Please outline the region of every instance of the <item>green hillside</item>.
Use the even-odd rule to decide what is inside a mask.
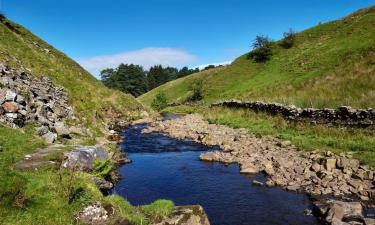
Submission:
[[[0,62],[5,62],[9,67],[29,70],[32,75],[37,76],[45,75],[51,78],[54,83],[65,88],[68,93],[70,103],[73,107],[77,118],[79,118],[80,122],[93,128],[98,128],[102,121],[115,115],[134,116],[143,108],[132,96],[105,87],[101,82],[97,80],[74,61],[21,26],[5,18],[1,18],[0,23]]]
[[[265,63],[256,63],[247,58],[247,54],[236,59],[231,65],[194,74],[165,84],[139,97],[140,102],[150,105],[156,94],[161,91],[165,92],[168,102],[183,101],[191,93],[191,85],[198,81],[203,83],[203,103],[207,104],[220,99],[229,99],[234,98],[248,100],[257,100],[274,101],[289,104],[293,104],[303,107],[335,107],[341,105],[350,105],[354,107],[375,107],[375,14],[375,7],[371,7],[359,11],[339,20],[319,25],[296,34],[295,43],[291,49],[285,49],[274,43],[272,59]]]

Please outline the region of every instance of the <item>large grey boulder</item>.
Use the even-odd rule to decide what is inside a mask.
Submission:
[[[97,158],[97,160],[103,160],[101,161],[107,160],[109,156],[108,155],[107,151],[103,148],[99,146],[86,146],[82,147],[79,147],[71,151],[64,154],[64,156],[63,167],[82,171],[91,171],[93,168],[94,162]]]

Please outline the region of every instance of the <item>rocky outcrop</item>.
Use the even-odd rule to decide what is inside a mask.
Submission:
[[[375,125],[375,110],[370,108],[368,109],[354,109],[348,106],[342,106],[336,109],[332,109],[326,108],[322,109],[310,108],[301,108],[291,105],[285,105],[277,103],[269,103],[258,101],[249,101],[229,100],[224,101],[219,101],[211,105],[212,107],[217,106],[222,106],[230,108],[243,108],[252,110],[258,112],[262,112],[267,113],[273,115],[280,115],[289,120],[308,120],[313,123],[326,124],[340,125],[347,126],[355,126],[366,127]]]
[[[159,223],[153,224],[156,225],[210,225],[208,218],[202,207],[198,205],[194,205],[190,206],[180,206],[175,209],[169,218],[166,219]]]
[[[28,123],[34,123],[38,125],[37,133],[45,139],[49,143],[53,143],[58,136],[66,138],[70,137],[69,129],[66,125],[65,121],[73,116],[73,111],[68,102],[67,94],[62,87],[56,87],[49,78],[43,77],[39,79],[34,77],[23,71],[12,69],[8,69],[5,65],[0,63],[0,123],[15,128],[21,127]]]
[[[333,195],[339,198],[346,196],[355,196],[364,201],[375,200],[374,171],[366,165],[360,165],[358,160],[354,159],[351,153],[337,155],[330,152],[322,152],[314,151],[310,152],[300,151],[291,142],[268,136],[259,137],[248,133],[245,129],[234,129],[220,125],[210,124],[202,119],[200,115],[189,115],[174,120],[160,121],[154,121],[142,132],[163,132],[174,138],[182,139],[189,138],[196,142],[212,146],[220,146],[224,151],[215,151],[201,154],[201,160],[210,161],[216,161],[228,164],[233,163],[239,163],[241,173],[253,174],[261,172],[267,175],[266,186],[279,186],[291,191],[305,192],[310,195],[315,196]]]

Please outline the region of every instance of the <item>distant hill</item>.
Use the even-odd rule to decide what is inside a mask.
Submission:
[[[6,63],[10,68],[21,68],[29,72],[35,76],[48,76],[56,85],[63,86],[68,93],[69,102],[73,106],[75,114],[81,123],[98,131],[103,122],[115,116],[127,116],[131,117],[136,116],[144,109],[132,96],[107,88],[79,65],[67,56],[36,36],[26,29],[2,16],[0,19],[0,62]]]
[[[206,104],[221,99],[228,99],[235,98],[240,99],[274,101],[289,104],[293,104],[303,107],[335,107],[341,105],[350,105],[354,107],[375,107],[375,6],[356,12],[342,19],[319,25],[296,34],[295,43],[291,49],[284,49],[275,43],[272,58],[265,63],[257,63],[247,58],[247,54],[239,57],[230,65],[223,68],[219,68],[201,72],[167,83],[139,97],[140,102],[150,105],[157,93],[161,91],[165,92],[168,102],[182,101],[191,94],[192,83],[201,82],[203,86],[202,91],[203,98],[201,101]]]

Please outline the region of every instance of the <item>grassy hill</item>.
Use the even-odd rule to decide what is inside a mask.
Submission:
[[[127,116],[136,116],[143,108],[132,96],[107,88],[79,65],[64,54],[34,35],[29,31],[21,26],[3,17],[0,21],[0,62],[5,62],[9,67],[28,69],[33,76],[49,76],[56,85],[63,86],[68,93],[70,103],[73,107],[77,118],[85,125],[94,128],[100,127],[103,121],[108,118],[117,114]]]
[[[295,43],[291,49],[285,49],[274,43],[272,59],[265,63],[256,63],[247,58],[247,54],[239,57],[231,65],[194,74],[165,84],[139,97],[140,102],[150,105],[157,93],[161,91],[165,92],[169,102],[181,101],[188,96],[193,83],[198,81],[203,83],[203,103],[210,103],[220,99],[226,99],[235,98],[240,99],[274,101],[301,106],[328,107],[335,107],[341,105],[350,105],[356,107],[375,107],[375,25],[375,7],[371,7],[359,11],[339,20],[319,25],[296,34]]]
[[[360,108],[375,107],[375,6],[356,12],[339,20],[319,25],[296,34],[294,46],[288,50],[279,46],[277,41],[273,47],[273,54],[270,60],[265,63],[256,63],[247,58],[247,54],[239,57],[231,65],[194,74],[165,84],[139,97],[140,101],[149,106],[159,92],[164,92],[168,102],[182,102],[192,95],[192,88],[197,83],[202,83],[202,92],[203,98],[198,106],[193,107],[185,105],[164,109],[169,112],[200,113],[211,123],[222,124],[236,128],[243,127],[253,134],[278,136],[283,139],[290,140],[297,146],[305,150],[329,150],[337,153],[350,151],[355,153],[355,157],[367,164],[375,166],[375,142],[373,130],[363,129],[330,127],[305,123],[289,123],[279,116],[272,116],[262,113],[257,113],[247,110],[241,110],[222,108],[208,108],[204,106],[220,99],[232,99],[274,101],[286,104],[294,104],[301,107],[336,107],[342,105],[347,105]]]

